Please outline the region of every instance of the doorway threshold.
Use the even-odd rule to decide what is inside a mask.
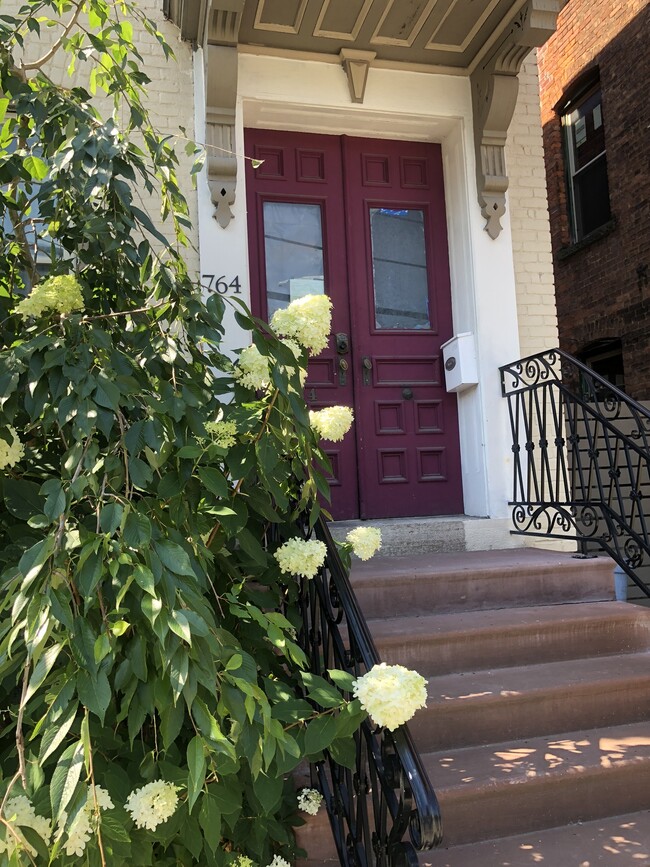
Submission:
[[[367,521],[356,520],[336,521],[330,523],[329,527],[335,540],[342,542],[350,530],[360,526],[374,526],[382,531],[382,547],[376,556],[386,557],[439,552],[454,552],[518,548],[523,546],[522,538],[510,534],[511,525],[508,518],[485,518],[462,515],[375,519]]]

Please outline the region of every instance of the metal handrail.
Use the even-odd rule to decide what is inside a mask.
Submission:
[[[602,548],[619,564],[644,594],[650,596],[650,507],[645,508],[643,501],[650,496],[650,411],[574,357],[558,348],[522,359],[501,368],[502,395],[507,399],[513,442],[513,494],[510,502],[516,534],[578,539],[584,549]]]
[[[324,797],[340,862],[345,867],[417,867],[417,851],[428,850],[440,844],[443,835],[439,804],[407,726],[401,726],[393,732],[374,726],[368,718],[354,735],[356,750],[354,770],[339,764],[329,751],[325,751],[323,759],[312,766],[312,772]],[[313,579],[301,579],[299,598],[303,620],[301,643],[309,659],[312,672],[327,678],[327,668],[343,669],[358,678],[381,660],[335,544],[325,523],[321,518],[312,531],[305,527],[304,536],[314,535],[326,545],[327,553],[324,565]]]

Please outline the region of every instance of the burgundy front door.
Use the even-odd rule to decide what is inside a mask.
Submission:
[[[254,171],[249,164],[247,177],[253,311],[264,318],[302,294],[326,291],[335,306],[330,346],[310,363],[305,396],[313,409],[341,403],[355,408],[355,426],[342,443],[325,443],[333,466],[332,513],[338,519],[456,514],[462,511],[462,499],[456,397],[445,392],[440,345],[452,335],[450,293],[441,155],[438,145],[258,130],[246,132],[246,155],[265,161]]]

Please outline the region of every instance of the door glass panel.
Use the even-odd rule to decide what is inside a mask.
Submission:
[[[278,309],[285,307],[293,300],[307,294],[324,294],[323,246],[321,216],[321,207],[317,205],[266,201],[263,206],[266,276],[268,313],[269,317]]]
[[[370,208],[370,217],[375,313],[375,327],[382,330],[395,329],[405,330],[416,329],[426,329],[430,327],[427,270],[424,228],[424,212],[420,209],[404,209]]]

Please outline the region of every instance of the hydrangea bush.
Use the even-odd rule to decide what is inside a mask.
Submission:
[[[339,671],[330,681],[311,674],[297,640],[297,574],[313,577],[324,557],[320,544],[297,537],[296,518],[316,522],[327,495],[326,462],[301,392],[308,355],[324,348],[331,324],[328,298],[301,299],[273,319],[277,334],[240,307],[236,317],[253,339],[234,361],[221,354],[223,300],[215,295],[205,301],[183,262],[188,207],[178,188],[174,148],[150,126],[143,100],[147,78],[132,39],[132,20],[149,31],[170,54],[157,29],[130,4],[98,0],[28,0],[16,15],[0,19],[0,226],[0,586],[0,687],[3,697],[0,737],[0,856],[13,865],[181,865],[282,867],[295,856],[291,825],[300,822],[290,773],[303,758],[318,758],[326,748],[336,756],[365,717],[350,677]],[[71,66],[89,63],[89,82],[115,99],[115,114],[103,120],[83,87],[60,88],[41,72],[41,61],[21,66],[21,45],[53,26],[55,49],[68,53]],[[141,209],[139,188],[158,192],[171,233],[167,239]],[[33,256],[36,249],[48,249],[49,275],[44,279]]]

